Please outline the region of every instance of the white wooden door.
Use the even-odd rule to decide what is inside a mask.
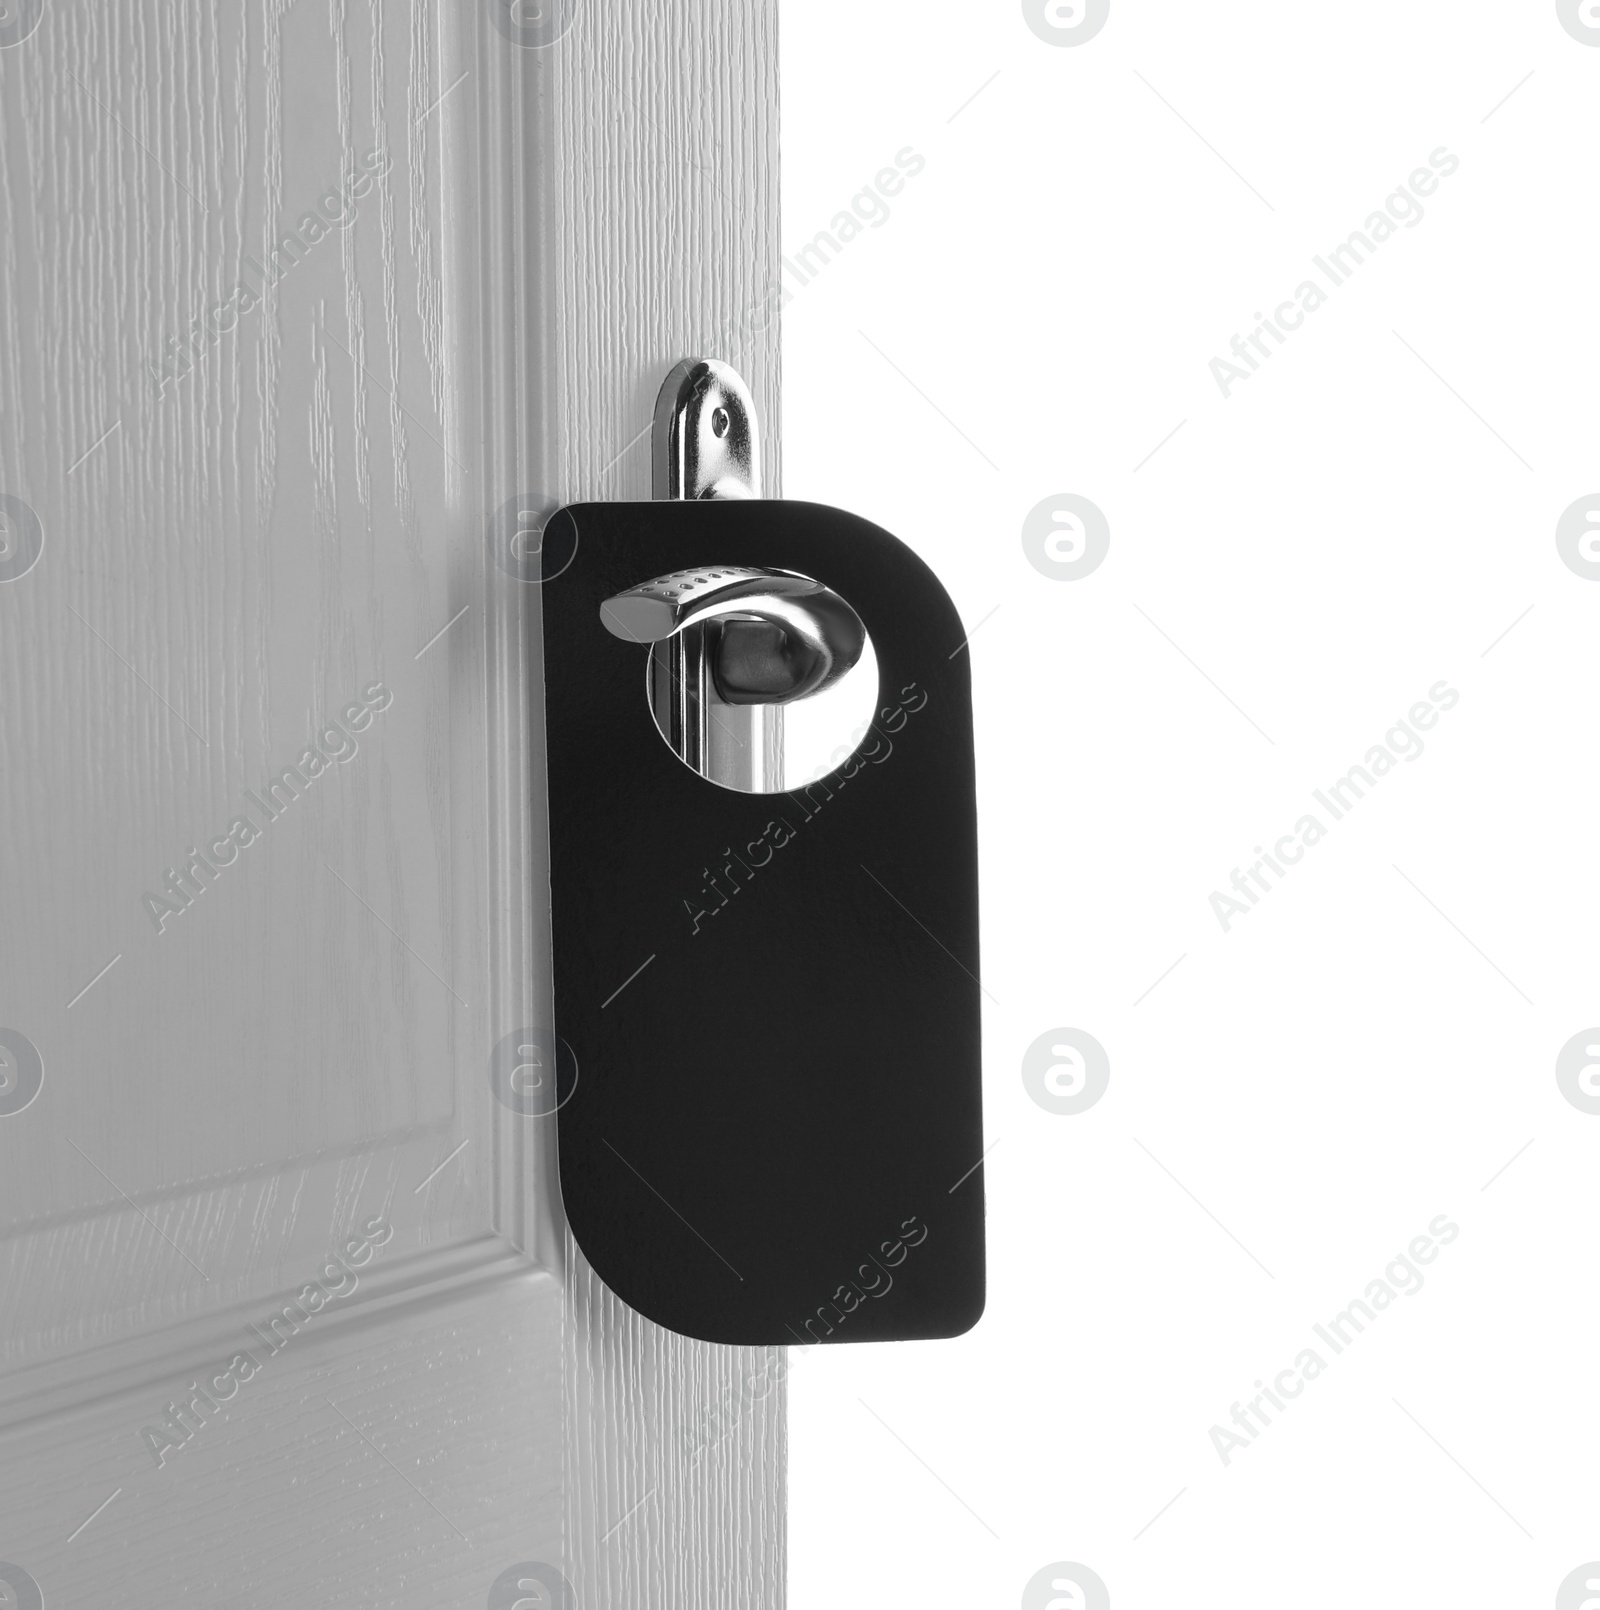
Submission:
[[[727,357],[752,380],[777,484],[776,0],[662,0],[627,6],[523,0],[6,1],[0,8],[0,1154],[0,1606],[771,1606],[783,1602],[783,1372],[773,1355],[692,1345],[631,1316],[597,1284],[565,1237],[554,1176],[554,1119],[495,1099],[550,1019],[536,587],[522,579],[517,530],[562,500],[648,496],[650,405],[666,368],[686,353]]]

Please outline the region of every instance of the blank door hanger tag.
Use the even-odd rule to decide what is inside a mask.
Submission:
[[[905,544],[865,520],[829,507],[777,499],[574,504],[544,528],[542,602],[556,1035],[575,1068],[558,1115],[561,1186],[573,1234],[600,1278],[648,1319],[693,1338],[748,1346],[955,1336],[976,1322],[985,1301],[977,866],[972,721],[964,627],[933,573]],[[815,766],[802,767],[780,738],[798,731],[807,699],[867,674],[864,716]]]

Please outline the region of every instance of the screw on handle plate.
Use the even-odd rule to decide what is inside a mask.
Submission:
[[[761,470],[758,432],[750,393],[741,376],[729,366],[712,359],[685,358],[668,373],[658,396],[654,419],[653,464],[653,494],[656,499],[697,501],[758,498],[761,494]]]

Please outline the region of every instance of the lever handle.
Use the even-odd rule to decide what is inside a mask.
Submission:
[[[843,598],[819,582],[784,571],[738,567],[707,567],[675,572],[648,581],[607,599],[601,606],[602,624],[617,638],[641,644],[660,644],[690,629],[720,623],[720,638],[711,662],[718,696],[727,704],[783,704],[805,698],[831,685],[857,664],[867,636],[859,616]]]

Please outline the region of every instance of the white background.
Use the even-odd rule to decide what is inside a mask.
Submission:
[[[1551,2],[1312,6],[1113,1],[1104,31],[1074,49],[1036,39],[1017,4],[811,2],[784,9],[783,234],[791,256],[910,145],[927,168],[784,309],[786,495],[844,505],[905,537],[941,574],[973,636],[983,868],[989,1308],[975,1332],[953,1342],[808,1350],[792,1370],[791,1596],[796,1609],[1018,1603],[1041,1566],[1084,1561],[1126,1606],[1552,1606],[1563,1578],[1600,1554],[1596,1379],[1596,1118],[1563,1099],[1553,1072],[1562,1045],[1600,1019],[1596,934],[1596,586],[1562,564],[1553,535],[1563,509],[1596,490],[1598,50],[1568,36]],[[1226,1468],[1207,1432],[1281,1370],[1440,1213],[1461,1227],[1416,1293],[1393,1304]],[[1461,167],[1228,401],[1207,368],[1443,145]],[[1224,933],[1208,902],[1444,678],[1461,700],[1274,891]],[[1029,566],[1019,534],[1030,508],[1059,492],[1093,499],[1110,521],[1110,556],[1084,580],[1051,580]],[[1023,1052],[1060,1026],[1096,1036],[1111,1058],[1106,1097],[1077,1117],[1042,1111],[1021,1084]]]

